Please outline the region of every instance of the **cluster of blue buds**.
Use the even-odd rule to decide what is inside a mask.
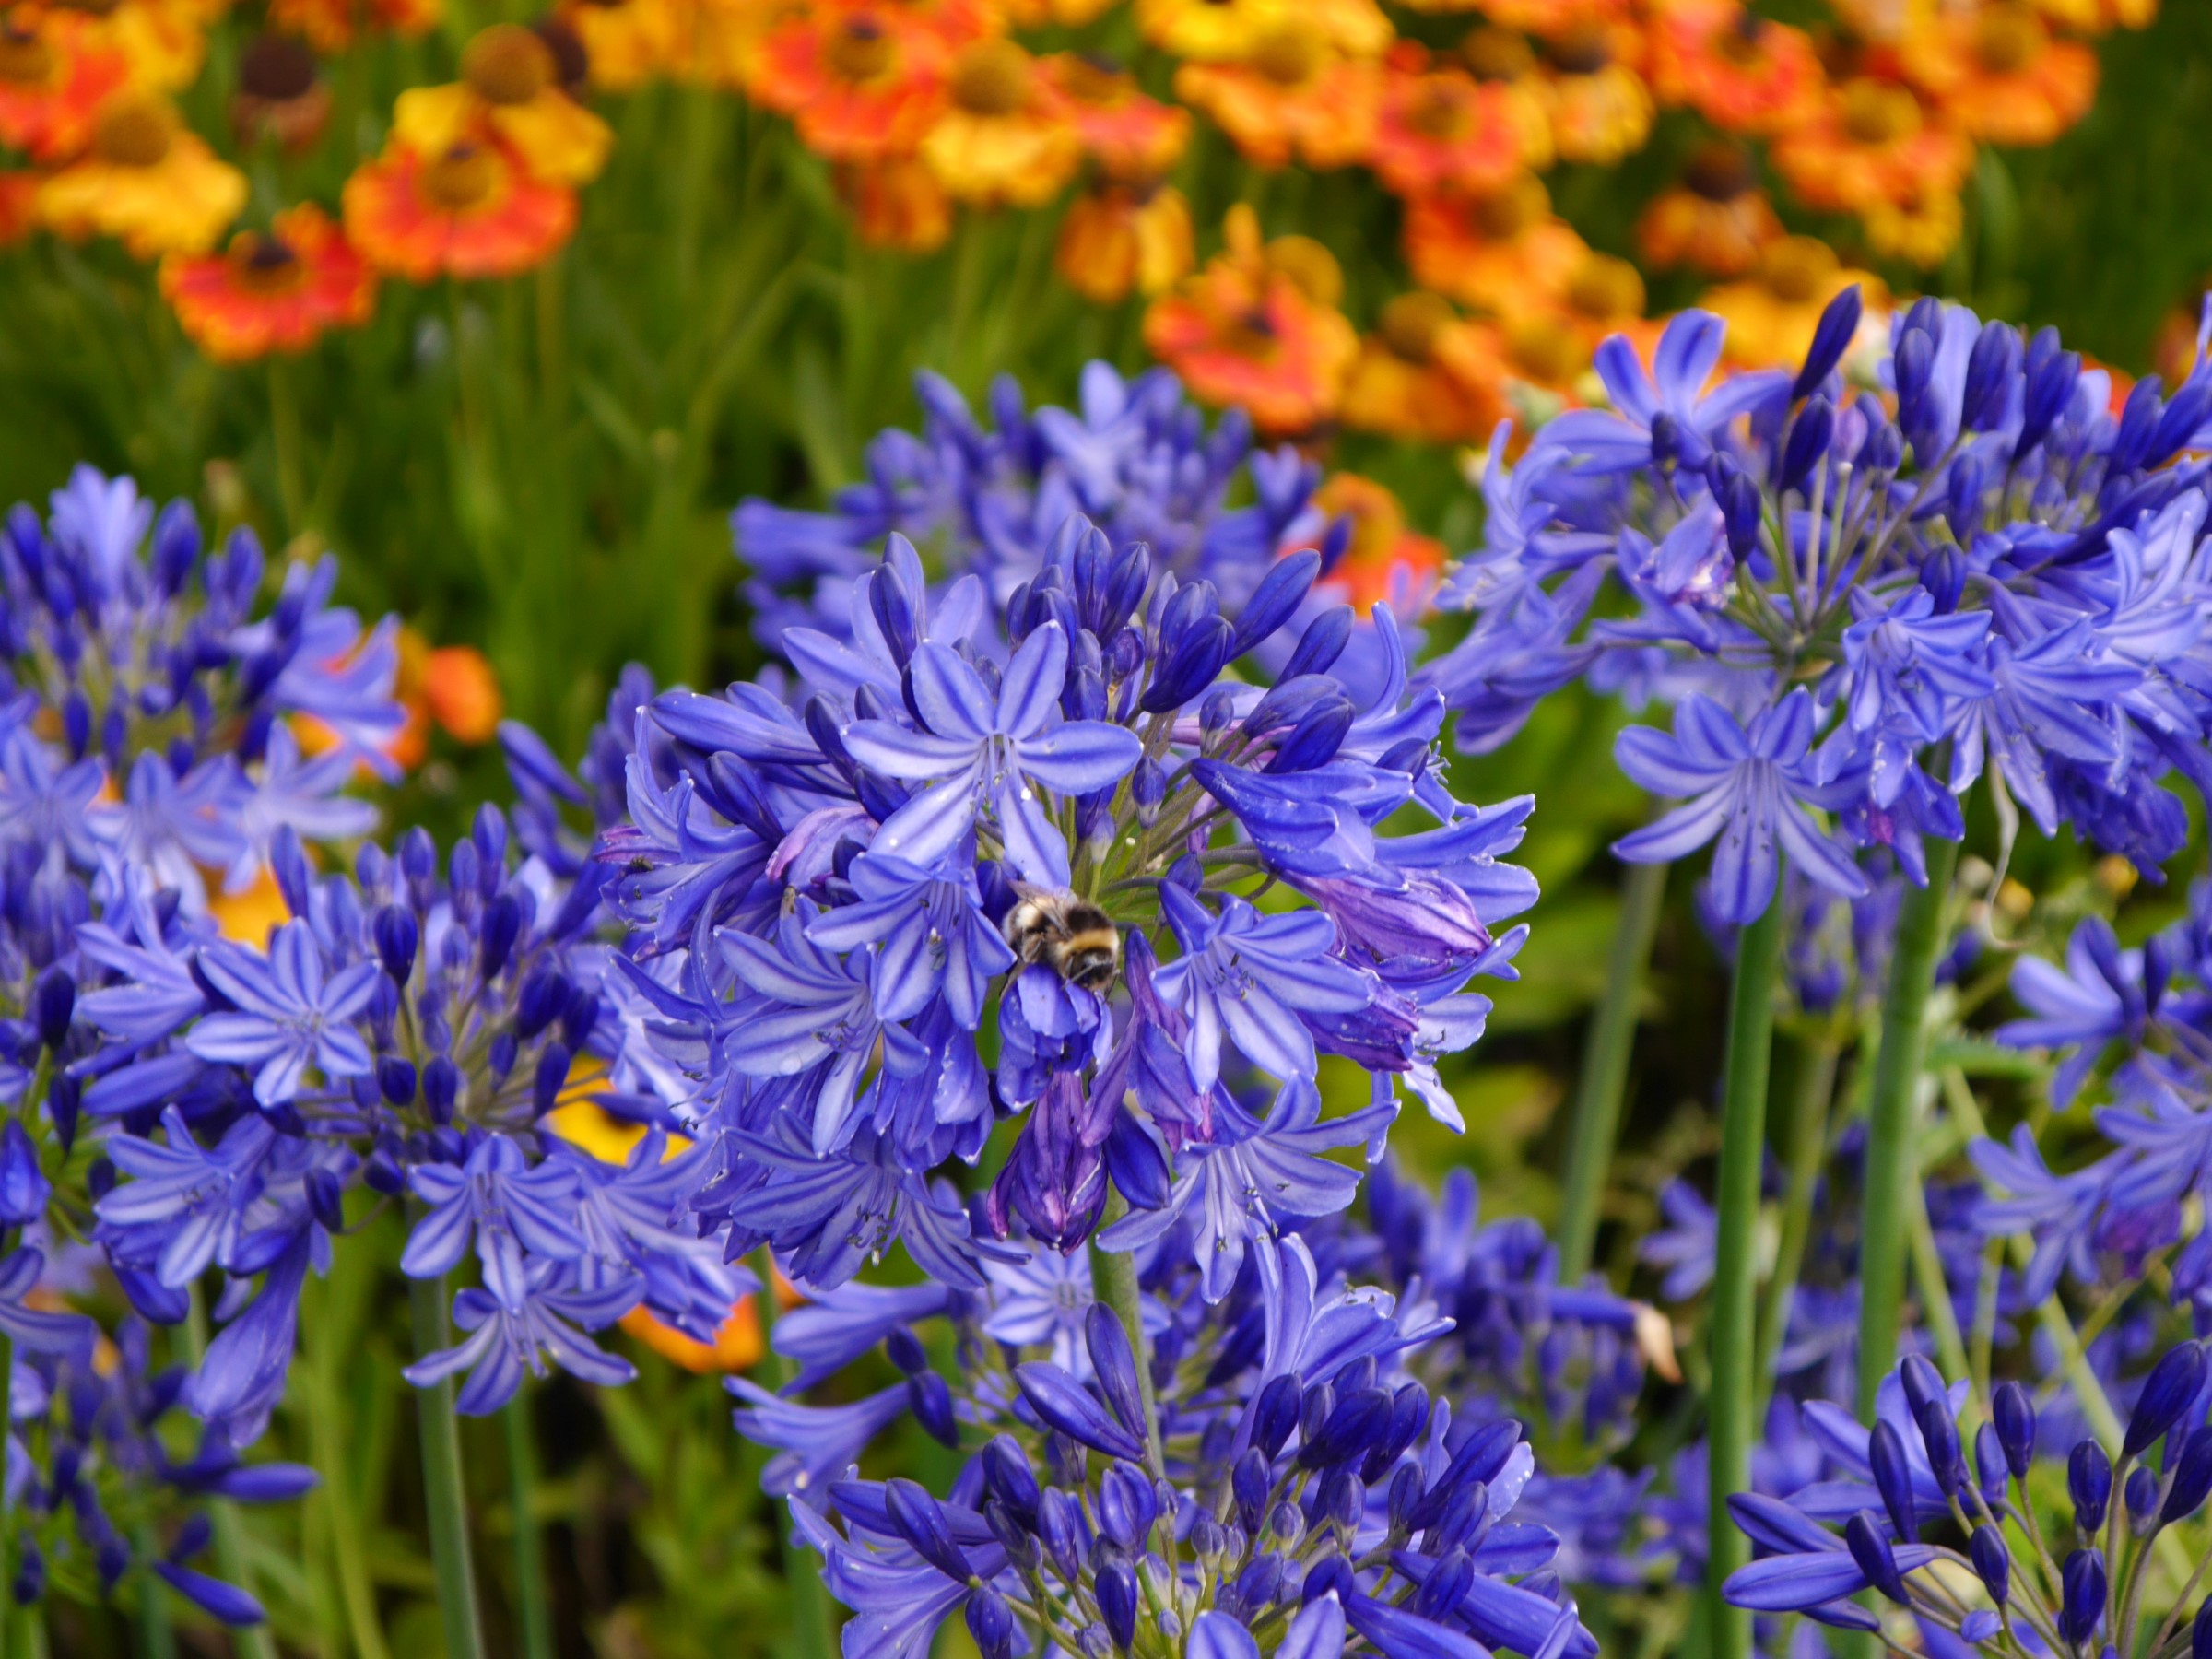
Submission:
[[[2133,1409],[2111,1447],[2091,1437],[2076,1441],[2053,1467],[2029,1390],[2015,1381],[1998,1384],[1984,1406],[1971,1402],[1967,1382],[1948,1383],[1927,1359],[1909,1358],[1883,1385],[1870,1427],[1825,1403],[1806,1407],[1806,1425],[1826,1457],[1824,1475],[1785,1497],[1740,1494],[1729,1505],[1759,1557],[1726,1581],[1727,1599],[1766,1616],[1798,1615],[1837,1630],[1888,1632],[1893,1644],[1910,1640],[1878,1610],[1887,1607],[1932,1647],[1949,1639],[2007,1659],[2050,1654],[2086,1659],[2118,1653],[2171,1656],[2212,1651],[2212,1607],[2187,1605],[2212,1559],[2191,1561],[2202,1545],[2169,1549],[2212,1495],[2212,1375],[2202,1343],[2171,1347],[2144,1376]],[[2053,1525],[2052,1495],[2064,1489],[2071,1523]],[[1872,1591],[1874,1606],[1853,1602]]]
[[[1425,672],[1458,712],[1460,741],[1479,750],[1505,740],[1544,696],[1575,679],[1673,710],[1672,731],[1631,727],[1618,745],[1621,769],[1641,786],[1687,803],[1618,845],[1624,859],[1670,862],[1714,841],[1709,903],[1720,922],[1740,924],[1768,909],[1783,854],[1809,879],[1848,900],[1868,891],[1861,853],[1924,884],[1926,839],[1961,840],[1960,795],[1984,776],[2007,832],[2022,811],[2048,836],[2062,824],[2149,869],[2186,841],[2187,814],[2164,780],[2212,782],[2205,672],[2212,594],[2198,550],[2208,504],[2202,450],[2212,434],[2212,366],[2202,361],[2170,401],[2147,379],[2113,412],[2110,379],[2057,341],[1925,299],[1896,317],[1881,348],[1861,347],[1861,299],[1853,288],[1829,306],[1802,370],[1735,374],[1708,387],[1721,350],[1721,320],[1692,311],[1669,323],[1648,372],[1625,337],[1606,342],[1595,360],[1615,406],[1559,417],[1508,467],[1501,436],[1485,477],[1486,547],[1457,567],[1440,603],[1471,615],[1466,638]]]

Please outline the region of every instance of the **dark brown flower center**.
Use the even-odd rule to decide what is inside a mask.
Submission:
[[[1571,382],[1589,365],[1591,355],[1587,346],[1577,334],[1554,318],[1529,318],[1509,326],[1506,336],[1507,352],[1514,366],[1531,379],[1557,385]]]
[[[1718,31],[1713,41],[1714,49],[1724,60],[1740,68],[1749,68],[1761,63],[1765,55],[1765,21],[1747,10],[1733,23]]]
[[[552,53],[545,41],[527,28],[502,23],[480,31],[468,42],[462,56],[462,78],[478,96],[494,104],[510,106],[528,103],[551,84],[556,71]]]
[[[588,51],[577,31],[559,17],[547,17],[531,25],[532,29],[546,46],[553,61],[555,83],[567,89],[579,90],[586,84],[589,69]]]
[[[421,194],[437,207],[456,213],[479,205],[491,194],[498,178],[499,162],[490,149],[465,142],[456,144],[423,167],[420,178]]]
[[[0,80],[21,85],[34,85],[45,82],[52,76],[55,58],[51,49],[36,30],[11,18],[0,29]]]
[[[956,56],[949,85],[955,104],[972,114],[989,117],[1009,116],[1024,108],[1030,100],[1034,66],[1029,53],[1011,40],[993,38],[971,43]]]
[[[1909,89],[1895,83],[1860,77],[1847,84],[1842,92],[1842,124],[1847,134],[1858,143],[1873,146],[1887,145],[1912,135],[1922,124],[1918,103]]]
[[[2009,75],[2023,70],[2040,55],[2048,41],[2039,19],[2023,8],[1990,9],[1978,19],[1974,41],[1975,55],[1983,68],[1993,75]]]
[[[890,70],[896,59],[896,42],[879,19],[863,16],[846,18],[829,41],[826,54],[830,72],[846,81],[862,82],[877,78]]]
[[[239,288],[258,294],[277,294],[297,287],[306,272],[296,252],[278,237],[248,231],[234,238],[228,256],[234,282]]]
[[[1423,76],[1411,100],[1406,117],[1408,126],[1427,138],[1448,142],[1465,135],[1472,126],[1472,112],[1463,86],[1453,78],[1436,74]]]
[[[1525,38],[1516,32],[1494,27],[1484,27],[1472,29],[1461,45],[1461,56],[1475,77],[1487,82],[1510,82],[1520,79],[1535,68],[1535,55]]]
[[[1808,303],[1820,294],[1823,284],[1839,268],[1836,254],[1826,243],[1810,237],[1790,235],[1769,245],[1762,254],[1761,277],[1770,291],[1784,301],[1795,304]]]
[[[314,56],[303,43],[288,36],[266,34],[255,37],[241,51],[239,63],[240,90],[250,97],[269,101],[288,101],[306,95],[315,87],[318,70]]]
[[[1567,75],[1591,75],[1605,67],[1612,57],[1602,27],[1587,26],[1573,29],[1549,44],[1547,54],[1556,68]]]
[[[1394,355],[1410,363],[1424,364],[1432,359],[1439,337],[1456,318],[1450,302],[1431,292],[1416,290],[1397,295],[1385,304],[1378,321],[1378,332],[1386,347]]]
[[[165,105],[149,98],[124,96],[112,100],[100,111],[92,147],[98,158],[113,165],[136,168],[151,168],[160,163],[170,152],[174,132],[174,119]]]
[[[1633,265],[1622,259],[1593,252],[1584,256],[1569,280],[1566,296],[1570,307],[1583,316],[1602,322],[1640,314],[1645,299],[1642,279]]]
[[[1700,146],[1693,153],[1684,170],[1683,182],[1690,192],[1706,199],[1725,204],[1750,190],[1756,182],[1756,171],[1751,156],[1743,147],[1724,141],[1712,141]]]
[[[1325,45],[1316,27],[1289,18],[1266,29],[1253,42],[1249,60],[1253,68],[1270,82],[1287,88],[1300,86],[1311,79],[1322,65]]]
[[[1552,209],[1547,191],[1542,181],[1532,173],[1523,173],[1512,182],[1480,198],[1476,206],[1476,218],[1486,237],[1507,241],[1547,217]]]

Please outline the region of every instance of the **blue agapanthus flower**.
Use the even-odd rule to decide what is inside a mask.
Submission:
[[[2168,782],[2212,782],[2207,637],[2212,594],[2199,550],[2208,501],[2203,447],[2212,363],[2200,362],[2169,402],[2155,379],[2138,383],[2120,415],[2109,412],[2110,380],[2043,330],[2032,335],[1928,299],[1891,320],[1886,353],[1846,360],[1863,319],[1855,288],[1832,302],[1800,372],[1735,375],[1704,391],[1720,358],[1719,321],[1695,311],[1671,321],[1657,347],[1655,385],[1624,339],[1606,343],[1596,362],[1615,406],[1553,420],[1509,468],[1502,432],[1486,474],[1486,547],[1456,567],[1439,603],[1472,618],[1465,640],[1423,672],[1458,712],[1461,743],[1486,749],[1512,735],[1543,697],[1575,679],[1674,711],[1672,735],[1639,727],[1622,734],[1618,758],[1634,782],[1686,805],[1616,848],[1627,860],[1671,861],[1714,842],[1711,909],[1730,925],[1765,912],[1781,857],[1838,896],[1863,895],[1865,854],[1925,885],[1924,838],[1962,839],[1961,794],[1985,778],[2006,824],[2024,813],[2047,836],[2064,825],[2154,872],[2187,838],[2186,816]]]

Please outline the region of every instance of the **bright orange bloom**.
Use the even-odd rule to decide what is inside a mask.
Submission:
[[[1484,0],[1481,9],[1500,27],[1554,40],[1581,29],[1632,22],[1635,17],[1634,0]]]
[[[1256,217],[1241,204],[1230,213],[1225,251],[1148,310],[1144,325],[1145,344],[1204,401],[1244,408],[1259,429],[1273,436],[1309,433],[1335,416],[1358,347],[1358,335],[1335,306],[1342,277],[1327,250],[1305,238],[1286,237],[1262,247]]]
[[[952,197],[980,206],[1041,206],[1065,186],[1081,162],[1084,146],[1077,129],[1054,87],[1039,73],[1031,54],[1010,39],[992,36],[959,48],[947,77],[948,105],[922,139],[920,155]]]
[[[531,29],[503,23],[478,32],[464,50],[460,82],[404,90],[395,102],[393,140],[421,155],[441,155],[462,144],[504,143],[540,181],[574,187],[592,182],[603,169],[613,140],[612,132],[598,116],[575,102],[558,84],[558,62],[546,39]]]
[[[1113,60],[1097,53],[1056,53],[1040,60],[1041,73],[1060,97],[1088,154],[1110,178],[1136,183],[1161,177],[1180,159],[1187,145],[1191,125],[1189,111],[1146,96],[1132,75]]]
[[[1552,65],[1547,101],[1552,147],[1560,160],[1610,167],[1642,147],[1649,137],[1655,110],[1651,91],[1634,67],[1619,56],[1606,29],[1583,27],[1553,42],[1548,55]]]
[[[1411,618],[1425,610],[1446,562],[1443,544],[1409,529],[1398,498],[1386,487],[1359,474],[1336,473],[1325,479],[1313,495],[1314,505],[1333,519],[1348,519],[1352,535],[1343,556],[1318,585],[1340,591],[1358,614],[1365,617],[1376,603],[1387,603],[1397,615]]]
[[[941,33],[916,21],[900,8],[834,5],[819,6],[778,26],[762,41],[747,89],[756,102],[792,118],[802,140],[818,153],[836,160],[867,161],[912,151],[943,106],[951,47]]]
[[[0,146],[28,152],[34,160],[52,164],[76,156],[90,144],[101,104],[124,86],[130,65],[121,53],[93,38],[88,18],[77,12],[41,10],[19,5],[0,19]]]
[[[1368,156],[1379,115],[1382,79],[1374,63],[1335,53],[1317,28],[1300,18],[1285,18],[1258,34],[1245,61],[1234,64],[1187,63],[1176,72],[1174,86],[1177,98],[1208,114],[1247,158],[1262,167],[1281,168],[1298,159],[1310,168],[1327,169],[1356,163]]]
[[[1926,269],[1940,265],[1957,244],[1963,229],[1963,207],[1956,189],[1934,188],[1914,191],[1900,201],[1877,201],[1864,211],[1863,221],[1869,244],[1877,254]]]
[[[2055,25],[2079,33],[2099,34],[2114,28],[2139,30],[2148,27],[2158,17],[2159,0],[2034,0],[2038,10]]]
[[[1828,244],[1808,237],[1789,236],[1768,246],[1757,276],[1711,290],[1700,303],[1726,322],[1725,359],[1742,368],[1798,365],[1809,347],[1821,312],[1835,295],[1854,283],[1860,285],[1868,312],[1877,312],[1887,304],[1887,289],[1879,278],[1866,272],[1844,268]]]
[[[236,893],[213,885],[207,896],[207,912],[223,937],[264,950],[274,930],[291,919],[290,912],[272,868],[265,865],[250,886]]]
[[[286,35],[265,34],[253,38],[239,53],[238,86],[229,108],[232,131],[242,149],[267,139],[293,156],[312,148],[321,136],[328,119],[332,100],[311,51],[300,41]]]
[[[1026,29],[1048,28],[1078,29],[1095,20],[1112,7],[1116,0],[1006,0],[1006,19],[1012,26]]]
[[[1768,135],[1784,131],[1813,113],[1826,77],[1811,41],[1802,30],[1759,17],[1733,0],[1686,0],[1653,23],[1650,72],[1662,100],[1691,106],[1724,131]]]
[[[1469,32],[1459,48],[1459,57],[1477,81],[1495,88],[1503,101],[1521,141],[1523,166],[1533,171],[1547,169],[1556,159],[1553,133],[1554,90],[1542,75],[1535,51],[1524,36],[1508,29],[1480,25]]]
[[[36,204],[41,221],[60,235],[75,240],[101,234],[118,238],[135,259],[151,259],[169,253],[201,253],[211,247],[245,205],[249,189],[243,174],[219,159],[204,141],[180,125],[172,109],[159,99],[124,94],[102,105],[88,154],[45,179]]]
[[[1681,183],[1654,199],[1640,218],[1635,231],[1639,254],[1647,265],[1662,270],[1684,266],[1712,276],[1738,276],[1753,267],[1765,245],[1785,233],[1764,193],[1757,187],[1755,168],[1748,154],[1736,145],[1718,142],[1700,147],[1685,168]]]
[[[1494,379],[1469,380],[1464,371],[1470,354],[1452,347],[1449,336],[1475,326],[1460,319],[1441,295],[1418,290],[1396,296],[1383,307],[1374,334],[1363,339],[1346,389],[1342,415],[1346,426],[1394,437],[1450,443],[1474,442],[1486,437],[1504,413]]]
[[[928,253],[943,245],[950,236],[953,214],[949,198],[934,171],[917,157],[897,155],[878,161],[849,164],[838,169],[836,178],[838,192],[853,213],[856,230],[867,244],[912,253]]]
[[[441,274],[466,280],[512,276],[541,264],[565,243],[575,229],[578,208],[574,192],[534,177],[521,157],[496,138],[488,143],[459,143],[444,153],[426,156],[397,143],[355,171],[343,192],[344,219],[350,241],[379,269],[421,283]]]
[[[2094,101],[2099,72],[2095,53],[2080,42],[2053,41],[2043,20],[2023,6],[1997,3],[1972,14],[1937,17],[1910,33],[1899,48],[1899,61],[1906,75],[1938,102],[1961,129],[1975,138],[2009,147],[2050,144],[2079,120]]]
[[[1294,16],[1312,25],[1335,50],[1355,57],[1374,57],[1388,49],[1395,31],[1374,0],[1136,0],[1135,14],[1144,39],[1181,58],[1206,61],[1241,61],[1247,59],[1259,38]]]
[[[170,254],[161,265],[159,282],[185,333],[207,357],[221,363],[247,360],[276,352],[301,352],[327,328],[359,325],[373,311],[376,276],[321,209],[311,203],[275,216],[269,233],[240,231],[223,255]]]
[[[304,37],[318,52],[331,56],[350,49],[362,35],[386,33],[408,39],[425,34],[439,22],[442,13],[441,0],[269,0],[267,16],[270,25]]]
[[[1166,292],[1188,274],[1194,261],[1193,229],[1188,205],[1179,191],[1165,185],[1147,186],[1103,181],[1073,201],[1061,225],[1055,253],[1055,268],[1075,290],[1100,304],[1116,304],[1134,292],[1149,299]]]
[[[205,61],[206,27],[223,8],[200,0],[97,0],[76,9],[83,23],[86,46],[111,51],[124,58],[129,86],[145,92],[175,92],[194,83]]]
[[[1771,153],[1774,166],[1804,205],[1822,211],[1865,211],[1878,204],[1900,204],[1930,193],[1953,193],[1973,169],[1973,143],[1937,110],[1925,109],[1910,86],[1892,80],[1860,76],[1829,90],[1815,116],[1774,142]]]
[[[582,48],[588,82],[607,91],[629,91],[664,76],[685,83],[722,88],[741,88],[750,75],[759,43],[774,26],[804,8],[805,0],[564,0],[550,20],[571,30]]]
[[[1403,243],[1415,280],[1478,311],[1508,318],[1563,307],[1568,288],[1589,251],[1573,229],[1552,215],[1548,194],[1540,180],[1526,173],[1496,191],[1479,196],[1453,192],[1415,198],[1406,204]]]
[[[42,177],[35,172],[18,171],[0,171],[0,250],[28,237],[36,227],[36,196]]]
[[[1375,171],[1392,191],[1413,197],[1453,188],[1478,194],[1504,184],[1523,164],[1523,147],[1505,90],[1477,82],[1464,69],[1432,64],[1424,49],[1406,41],[1388,58],[1371,160]]]

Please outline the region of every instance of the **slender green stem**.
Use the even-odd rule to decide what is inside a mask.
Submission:
[[[1948,1286],[1927,1212],[1924,1196],[1917,1180],[1908,1196],[1907,1210],[1913,1273],[1942,1369],[1951,1378],[1971,1378],[1972,1372],[1971,1357],[1948,1292]]]
[[[1720,1165],[1716,1185],[1717,1246],[1712,1315],[1708,1435],[1710,1465],[1709,1561],[1705,1589],[1712,1659],[1749,1659],[1752,1649],[1751,1614],[1725,1605],[1720,1589],[1730,1573],[1749,1559],[1749,1542],[1736,1527],[1726,1503],[1731,1495],[1749,1489],[1755,1386],[1756,1240],[1773,1018],[1773,993],[1780,956],[1782,908],[1777,892],[1759,918],[1738,930],[1728,1019]]]
[[[526,1385],[519,1390],[503,1413],[510,1473],[515,1555],[516,1594],[523,1653],[526,1659],[553,1659],[555,1649],[551,1607],[545,1570],[543,1532],[537,1511],[537,1456],[531,1407],[532,1392]]]
[[[1617,1142],[1644,979],[1662,904],[1667,870],[1665,864],[1628,865],[1605,989],[1588,1027],[1577,1093],[1559,1229],[1562,1283],[1579,1283],[1591,1265],[1606,1186]]]
[[[447,1659],[485,1659],[470,1540],[462,1455],[451,1379],[417,1391],[426,1506]],[[446,1280],[441,1277],[409,1280],[409,1297],[415,1348],[419,1358],[441,1350],[449,1345]]]
[[[795,1541],[784,1540],[786,1588],[793,1601],[796,1659],[830,1659],[840,1647],[831,1607],[820,1572],[804,1565]],[[777,1314],[776,1286],[777,1273],[771,1250],[764,1243],[751,1260],[761,1287],[754,1298],[763,1350],[761,1367],[774,1387],[787,1386],[796,1368],[773,1351],[772,1341]]]
[[[347,1436],[338,1420],[338,1398],[330,1370],[334,1356],[324,1348],[303,1370],[313,1454],[331,1529],[331,1541],[348,1632],[356,1659],[390,1659],[379,1619],[359,1516],[356,1511]]]
[[[1825,1035],[1809,1039],[1798,1048],[1790,1107],[1786,1153],[1787,1180],[1775,1265],[1767,1290],[1759,1324],[1754,1374],[1760,1420],[1773,1378],[1774,1362],[1785,1341],[1790,1312],[1810,1230],[1812,1202],[1827,1156],[1829,1121],[1840,1056],[1839,1045]]]
[[[1898,920],[1881,1022],[1881,1035],[1870,1102],[1863,1203],[1858,1404],[1862,1418],[1871,1415],[1879,1385],[1896,1365],[1905,1288],[1909,1210],[1920,1179],[1917,1157],[1918,1097],[1925,1044],[1927,1006],[1944,938],[1944,921],[1958,855],[1958,844],[1932,838],[1926,844],[1926,885],[1907,888]]]
[[[1095,1299],[1112,1312],[1122,1323],[1135,1354],[1139,1393],[1144,1411],[1147,1461],[1157,1477],[1164,1477],[1164,1458],[1157,1400],[1150,1373],[1149,1351],[1142,1322],[1137,1270],[1133,1254],[1107,1251],[1100,1246],[1095,1230],[1088,1249]],[[1100,1232],[1129,1213],[1127,1202],[1117,1191],[1110,1191],[1097,1228]]]
[[[134,1546],[142,1564],[137,1606],[138,1650],[143,1659],[177,1659],[178,1648],[168,1608],[166,1585],[153,1571],[153,1563],[161,1559],[159,1542],[149,1522],[135,1528]]]
[[[216,1558],[224,1578],[250,1594],[257,1594],[247,1555],[243,1522],[235,1503],[217,1499],[207,1508],[213,1524]],[[182,1334],[188,1361],[195,1372],[204,1359],[208,1340],[206,1315],[196,1284],[192,1289]],[[277,1659],[277,1647],[265,1623],[233,1630],[234,1650],[240,1659]]]

